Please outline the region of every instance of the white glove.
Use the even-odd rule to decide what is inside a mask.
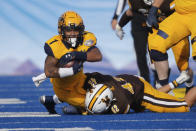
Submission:
[[[182,71],[180,75],[176,80],[176,81],[178,84],[182,84],[188,80],[190,79],[190,74],[189,76],[188,71]]]
[[[35,77],[32,77],[32,79],[36,87],[37,87],[47,78],[45,74],[46,73],[43,73]]]
[[[117,36],[121,39],[119,40],[122,40],[124,36],[124,34],[125,34],[123,30],[119,25],[118,23],[116,26],[116,27],[115,31]]]

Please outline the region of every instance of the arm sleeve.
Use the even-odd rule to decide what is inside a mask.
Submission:
[[[124,27],[133,17],[134,16],[127,16],[126,12],[124,12],[124,13],[120,19],[119,24],[120,27]]]
[[[45,53],[49,56],[53,56],[54,58],[54,55],[51,48],[50,47],[46,42],[44,46]]]
[[[113,19],[118,19],[119,15],[121,14],[125,7],[126,1],[127,0],[118,0],[118,1],[114,14]]]

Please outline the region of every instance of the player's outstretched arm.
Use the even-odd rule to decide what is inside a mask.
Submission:
[[[180,75],[176,78],[177,79],[164,86],[158,89],[159,91],[167,93],[173,89],[177,87],[178,87],[178,85],[182,84],[190,79],[190,74],[188,73],[192,73],[188,71],[188,70],[186,71],[182,71]]]
[[[32,78],[32,79],[36,87],[40,87],[39,86],[42,82],[46,80],[47,77],[46,77],[45,73],[43,73],[37,76],[33,77]]]
[[[102,59],[102,55],[100,51],[96,46],[95,48],[93,48],[87,51],[87,60],[85,61],[91,62],[95,62],[103,60]]]
[[[124,36],[124,32],[122,28],[131,20],[132,20],[133,16],[132,11],[133,10],[130,9],[126,10],[126,11],[122,16],[120,19],[118,24],[116,24],[116,26],[115,30],[116,34],[120,39],[121,40],[122,40]]]

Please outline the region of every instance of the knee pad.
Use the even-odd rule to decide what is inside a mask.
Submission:
[[[150,53],[151,59],[155,61],[163,61],[168,59],[168,54],[166,53],[162,53],[158,51],[154,50],[151,50]]]

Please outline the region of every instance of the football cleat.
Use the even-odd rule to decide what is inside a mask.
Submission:
[[[55,105],[57,104],[54,103],[53,96],[41,96],[40,98],[40,102],[43,106],[44,104],[44,106],[47,110],[49,113],[50,114],[57,114],[57,112],[55,110]]]
[[[63,107],[62,110],[64,114],[79,114],[79,113],[76,107],[75,107],[71,105],[67,105]]]

